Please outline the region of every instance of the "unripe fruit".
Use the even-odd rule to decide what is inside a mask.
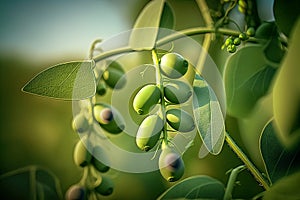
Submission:
[[[161,97],[161,93],[159,88],[155,85],[154,84],[150,84],[145,86],[135,95],[133,102],[133,107],[136,112],[140,115],[147,114],[151,109],[155,105],[158,103]]]
[[[107,196],[111,194],[112,194],[114,185],[111,179],[105,176],[102,176],[102,180],[100,184],[100,185],[95,188],[95,191],[102,195]]]
[[[170,78],[178,78],[182,76],[187,72],[188,68],[188,61],[186,60],[180,55],[176,53],[168,53],[164,55],[163,55],[161,59],[160,64],[161,70],[164,75]]]
[[[186,111],[179,109],[171,109],[166,112],[166,118],[169,125],[174,129],[180,132],[187,132],[192,131],[195,127],[194,121],[192,117]]]
[[[114,61],[107,67],[107,68],[103,73],[102,78],[103,76],[103,79],[108,86],[114,89],[120,89],[125,85],[126,81],[127,80],[123,77],[122,77],[125,73],[121,66],[118,62]]]
[[[235,38],[233,42],[233,44],[237,46],[241,44],[241,39],[239,38]]]
[[[227,48],[227,50],[229,53],[233,53],[236,52],[236,46],[232,44],[233,45],[229,45]]]
[[[184,172],[184,163],[180,155],[169,147],[165,147],[167,148],[163,149],[159,158],[159,167],[161,175],[168,181],[171,182],[177,181],[178,180],[183,176]]]
[[[66,200],[84,200],[86,195],[86,190],[83,186],[77,185],[73,185],[71,186],[70,186],[66,193]]]
[[[93,149],[93,157],[91,161],[91,162],[93,165],[98,171],[103,173],[108,171],[111,168],[96,158],[101,158],[105,160],[107,160],[107,156],[104,153],[102,147],[98,146],[95,146]]]
[[[89,130],[90,125],[87,118],[85,117],[83,113],[80,113],[76,115],[73,119],[72,123],[72,127],[74,131],[79,133],[83,133]]]
[[[255,35],[255,31],[254,27],[249,27],[246,32],[247,35],[251,37]]]
[[[157,143],[161,134],[160,134],[164,126],[164,123],[162,119],[157,115],[150,115],[143,120],[139,127],[136,137],[136,143],[139,148],[144,151],[148,151],[154,147]]]
[[[96,92],[98,95],[102,96],[106,94],[106,85],[104,81],[99,81],[97,85]]]
[[[190,86],[185,82],[176,80],[173,80],[171,81],[165,85],[164,90],[164,95],[167,100],[172,103],[178,104],[186,102],[190,97],[192,95],[192,91]]]
[[[239,38],[243,41],[247,40],[249,38],[247,34],[245,33],[240,33],[239,36]]]
[[[81,139],[77,142],[77,143],[74,149],[73,155],[74,161],[75,164],[80,167],[84,167],[88,165],[90,163],[92,156],[88,150],[91,145],[91,143],[85,137]]]
[[[233,44],[233,39],[230,37],[225,40],[225,45],[226,47]]]
[[[103,129],[111,133],[116,134],[122,132],[124,129],[125,128],[124,121],[120,113],[111,106],[107,104],[103,103],[97,103],[94,107],[94,117]]]

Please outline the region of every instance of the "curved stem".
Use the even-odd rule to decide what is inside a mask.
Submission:
[[[165,44],[184,37],[202,34],[211,33],[219,33],[225,35],[230,35],[235,36],[237,37],[240,33],[241,32],[225,28],[220,28],[216,29],[213,27],[197,27],[193,28],[185,29],[169,35],[161,39],[156,42],[156,47],[161,46]],[[137,52],[129,46],[124,46],[126,47],[123,47],[108,51],[101,53],[93,58],[95,62],[120,54],[132,52]],[[250,42],[258,42],[263,41],[265,40],[254,38],[255,37],[251,37],[247,40]]]
[[[249,159],[238,146],[226,131],[225,134],[225,139],[227,143],[231,148],[243,162],[256,179],[265,189],[269,189],[269,184],[262,175],[261,173]]]

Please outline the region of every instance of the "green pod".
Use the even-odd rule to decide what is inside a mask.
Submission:
[[[88,138],[81,138],[77,143],[74,149],[73,155],[74,161],[75,164],[80,167],[84,167],[90,164],[92,157],[91,153],[88,150],[91,145],[91,143],[86,139]]]
[[[178,180],[183,176],[184,172],[184,163],[181,156],[174,150],[169,147],[167,147],[162,150],[162,151],[159,158],[159,167],[161,175],[168,181],[171,182],[177,181]]]
[[[140,115],[147,114],[159,101],[161,97],[161,93],[159,88],[155,85],[153,84],[149,84],[141,88],[141,89],[136,95],[133,100],[133,107],[136,112]]]
[[[91,163],[98,171],[103,173],[108,171],[111,168],[105,164],[101,161],[96,158],[100,158],[106,161],[107,161],[108,158],[107,157],[103,151],[102,147],[98,146],[95,146],[93,149],[93,156],[91,162]]]
[[[114,185],[112,181],[109,177],[103,176],[102,175],[102,180],[100,184],[100,185],[95,188],[95,191],[102,195],[107,196],[111,194],[112,194],[114,187]]]
[[[111,106],[107,104],[103,103],[96,103],[93,109],[94,111],[94,117],[95,119],[103,129],[113,134],[117,134],[123,131],[125,127],[123,118],[119,112]]]
[[[72,123],[72,128],[75,132],[82,133],[83,133],[89,130],[90,125],[88,119],[85,117],[83,113],[80,113],[78,114],[73,118]]]
[[[192,131],[195,127],[194,121],[191,115],[185,111],[180,109],[169,109],[166,113],[166,119],[169,125],[174,129],[180,132],[187,132]]]
[[[157,115],[150,115],[145,118],[140,125],[136,136],[136,143],[139,148],[144,151],[148,151],[154,147],[157,143],[160,137],[160,134],[164,126],[164,123],[162,119]]]
[[[176,104],[184,103],[185,102],[189,99],[192,94],[192,91],[190,86],[185,82],[176,80],[172,80],[164,86],[164,97],[170,102]]]
[[[189,63],[180,55],[176,53],[168,53],[164,55],[163,55],[160,61],[160,65],[162,73],[166,76],[173,79],[182,77],[186,72],[187,72]]]
[[[111,88],[116,89],[120,89],[126,84],[126,80],[125,77],[123,77],[125,73],[120,64],[116,61],[112,61],[103,73],[102,76],[103,79],[106,84]]]

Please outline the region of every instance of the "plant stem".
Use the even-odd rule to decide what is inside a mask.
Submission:
[[[235,168],[231,171],[229,179],[227,185],[223,200],[228,200],[232,199],[232,192],[234,187],[236,183],[236,179],[239,173],[245,169],[246,169],[246,166],[244,165],[240,166],[239,166]]]
[[[269,184],[265,179],[260,172],[255,166],[248,158],[238,146],[226,131],[225,133],[225,139],[227,143],[231,148],[243,162],[256,179],[265,189],[269,189]]]
[[[196,65],[196,68],[199,74],[202,74],[202,72],[204,65],[210,46],[213,34],[207,33],[204,36],[204,40],[202,46],[203,48],[200,54],[198,61]],[[213,21],[209,12],[209,8],[205,0],[196,0],[197,3],[203,17],[207,27],[213,27]]]
[[[225,35],[230,35],[235,36],[237,37],[240,33],[241,32],[225,28],[219,28],[217,29],[213,27],[197,27],[193,28],[185,29],[169,35],[161,39],[156,42],[156,47],[160,46],[178,39],[188,36],[210,33],[219,33]],[[108,51],[101,53],[93,58],[95,62],[97,62],[110,57],[113,56],[120,54],[132,52],[137,52],[129,46],[124,46],[126,47],[123,47]],[[264,40],[251,37],[247,41],[253,42],[257,42],[264,41]]]
[[[161,96],[161,109],[160,109],[164,124],[163,133],[163,139],[165,143],[166,145],[167,143],[168,138],[167,131],[167,123],[165,123],[166,121],[166,107],[164,97],[164,92],[163,81],[159,65],[159,61],[155,50],[156,49],[152,50],[152,59],[156,69],[156,83],[160,90]]]

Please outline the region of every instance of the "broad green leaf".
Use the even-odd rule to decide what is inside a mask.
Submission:
[[[37,75],[30,81],[26,84],[22,90],[26,92],[38,95],[55,98],[67,100],[76,100],[85,99],[95,95],[96,89],[96,85],[92,67],[93,67],[93,62],[86,61],[82,62],[76,62],[74,61],[56,65],[47,69],[43,71]]]
[[[248,116],[251,111],[258,100],[268,92],[270,84],[275,73],[276,69],[268,65],[265,59],[264,52],[264,47],[260,45],[251,45],[242,48],[236,53],[229,57],[225,65],[225,69],[223,75],[226,94],[227,110],[228,114],[237,117],[244,117]]]
[[[282,62],[281,67],[277,75],[274,83],[273,96],[274,101],[273,102],[274,118],[276,125],[278,135],[280,139],[287,147],[292,146],[300,142],[300,81],[299,77],[300,73],[299,61],[300,43],[300,17],[293,31],[292,36],[289,43],[289,49],[287,53]]]
[[[224,142],[225,134],[225,128],[223,115],[217,98],[213,90],[203,78],[198,75],[195,76],[193,91],[194,91],[193,98],[193,106],[195,122],[199,135],[208,151],[213,154],[218,154],[221,150]]]
[[[290,0],[287,4],[287,1],[285,0],[274,0],[274,7],[273,5],[274,15],[276,23],[279,27],[282,32],[289,37],[292,29],[297,20],[298,17],[300,16],[299,1],[295,0]]]
[[[225,188],[223,184],[219,181],[215,179],[208,176],[202,175],[197,175],[199,176],[194,176],[187,178],[171,187],[166,191],[159,197],[158,196],[158,200],[179,199],[215,199],[213,200],[223,199],[224,194],[225,192]]]
[[[273,126],[273,121],[270,121],[265,127],[261,136],[260,143],[260,147],[263,158],[265,165],[266,170],[271,182],[274,183],[283,177],[287,176],[295,172],[300,169],[300,148],[291,149],[287,149],[281,144],[276,135],[275,130]]]
[[[152,0],[144,7],[142,11],[139,15],[134,25],[129,41],[129,45],[132,49],[137,50],[151,50],[155,46],[155,42],[157,37],[161,18],[164,9],[165,1],[166,0]]]
[[[35,199],[36,200],[46,200],[63,199],[62,194],[59,182],[56,176],[51,172],[47,170],[37,166],[31,166],[22,168],[0,175],[0,179],[1,197],[3,199],[14,199],[31,200]]]
[[[254,107],[249,115],[245,118],[240,118],[236,119],[237,123],[234,127],[239,128],[234,132],[239,132],[240,137],[251,159],[258,168],[264,169],[263,159],[260,150],[260,145],[259,143],[261,135],[265,126],[273,117],[273,113],[272,102],[273,104],[272,94],[268,94],[260,99]],[[225,127],[228,129],[228,126]]]
[[[300,176],[300,172],[297,172],[297,173],[290,175],[280,180],[276,183],[268,190],[264,193],[263,200],[299,200],[300,195],[299,184]]]

